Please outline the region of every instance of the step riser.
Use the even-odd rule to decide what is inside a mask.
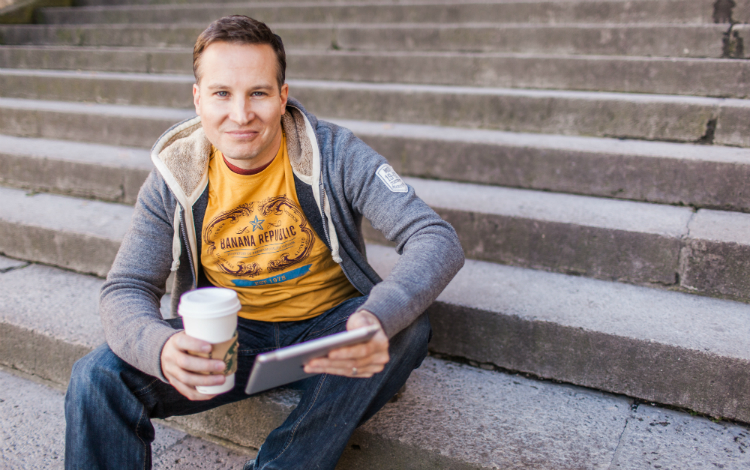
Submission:
[[[417,177],[561,192],[648,202],[750,212],[750,194],[746,194],[745,187],[750,178],[750,166],[744,164],[649,157],[614,153],[610,154],[560,149],[506,146],[468,142],[464,143],[426,139],[365,134],[357,132],[358,137],[386,157],[399,174]]]
[[[309,110],[317,115],[333,118],[397,122],[499,130],[517,132],[533,132],[687,142],[697,142],[707,134],[709,120],[718,122],[713,140],[715,144],[750,146],[750,108],[732,107],[713,101],[697,103],[670,102],[601,96],[584,97],[555,95],[539,96],[511,94],[467,93],[450,89],[432,91],[423,89],[340,88],[336,85],[290,82],[291,95],[303,102]],[[192,97],[188,83],[192,80],[150,82],[121,79],[91,79],[77,76],[55,77],[16,75],[1,75],[0,88],[9,90],[8,97],[55,100],[72,100],[105,103],[192,108]]]
[[[94,8],[85,10],[45,9],[37,10],[38,23],[63,24],[120,23],[208,23],[214,19],[233,14],[247,15],[267,23],[333,23],[337,22],[390,23],[453,23],[476,22],[511,23],[696,23],[713,23],[713,2],[655,1],[635,1],[630,2],[581,2],[567,3],[553,2],[446,5],[355,5],[337,6],[308,4],[304,6],[286,7],[250,6],[237,4],[233,7],[214,5],[207,7],[155,7],[122,9],[110,8]]]
[[[689,27],[566,27],[545,28],[500,26],[492,27],[470,27],[376,28],[359,26],[347,27],[342,25],[326,27],[271,27],[281,36],[287,49],[332,49],[375,51],[443,51],[496,52],[674,57],[723,57],[723,36],[728,28],[724,25],[712,25]],[[159,47],[171,46],[192,47],[202,28],[196,27],[157,27],[104,28],[61,26],[34,26],[0,27],[0,44],[13,45],[53,45]],[[745,32],[740,25],[736,30]]]
[[[41,227],[37,227],[0,220],[0,253],[10,257],[47,264],[83,273],[105,277],[111,267],[121,241],[74,233],[57,231]]]
[[[0,151],[0,184],[41,192],[50,192],[79,197],[131,204],[135,203],[139,189],[148,175],[148,170],[106,167],[101,165],[72,162],[35,157],[27,155],[9,155]]]
[[[681,285],[689,291],[695,291],[713,296],[747,301],[750,300],[750,267],[747,262],[750,257],[750,247],[734,244],[729,244],[708,240],[690,240],[682,250]]]
[[[156,140],[163,132],[174,124],[174,120],[158,119],[149,119],[141,117],[106,116],[95,114],[72,114],[61,112],[40,111],[24,109],[3,109],[0,115],[0,133],[20,137],[34,137],[66,140],[146,148],[150,148]]]
[[[675,62],[670,60],[642,59],[621,60],[616,58],[487,56],[467,54],[445,55],[414,54],[389,56],[376,54],[368,55],[335,54],[311,52],[289,52],[287,77],[291,79],[331,80],[384,83],[406,83],[440,85],[579,90],[672,94],[742,98],[750,95],[750,87],[746,78],[750,73],[750,64],[744,61],[716,61],[696,60]],[[22,69],[83,70],[108,72],[192,74],[192,58],[189,51],[60,50],[15,48],[0,48],[0,67]]]
[[[714,416],[722,416],[746,422],[750,419],[750,404],[744,399],[750,386],[749,361],[725,358],[717,359],[701,352],[568,327],[550,322],[537,322],[519,319],[511,312],[493,313],[437,302],[428,309],[434,332],[429,348],[434,352],[496,365],[505,369],[530,373],[541,377],[568,382],[635,397],[645,400],[685,407]]]

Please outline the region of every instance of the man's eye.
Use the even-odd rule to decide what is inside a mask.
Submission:
[[[266,95],[266,93],[259,91],[255,91],[257,92],[253,92],[252,95],[254,97],[261,97]]]
[[[220,97],[226,97],[228,96],[228,92],[224,91],[220,91],[216,92],[216,95]]]

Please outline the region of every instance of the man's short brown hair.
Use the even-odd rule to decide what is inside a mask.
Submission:
[[[280,37],[272,32],[270,28],[264,23],[243,15],[233,15],[222,18],[211,23],[199,36],[195,44],[193,54],[193,69],[196,81],[200,80],[198,72],[200,64],[200,57],[207,47],[214,42],[225,42],[239,44],[270,45],[276,54],[278,64],[277,77],[279,89],[283,86],[285,79],[286,58],[283,43]]]

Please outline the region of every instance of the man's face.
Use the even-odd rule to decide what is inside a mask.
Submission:
[[[255,169],[271,161],[277,153],[281,140],[281,117],[284,113],[289,89],[285,83],[279,91],[277,80],[277,59],[271,45],[253,45],[216,42],[208,46],[201,55],[198,73],[199,81],[193,88],[194,101],[196,112],[202,119],[202,124],[208,139],[233,164],[244,169]]]

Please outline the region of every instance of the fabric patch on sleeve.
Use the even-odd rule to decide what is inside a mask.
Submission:
[[[391,166],[387,164],[383,164],[377,169],[376,174],[391,192],[408,192],[408,187]]]

